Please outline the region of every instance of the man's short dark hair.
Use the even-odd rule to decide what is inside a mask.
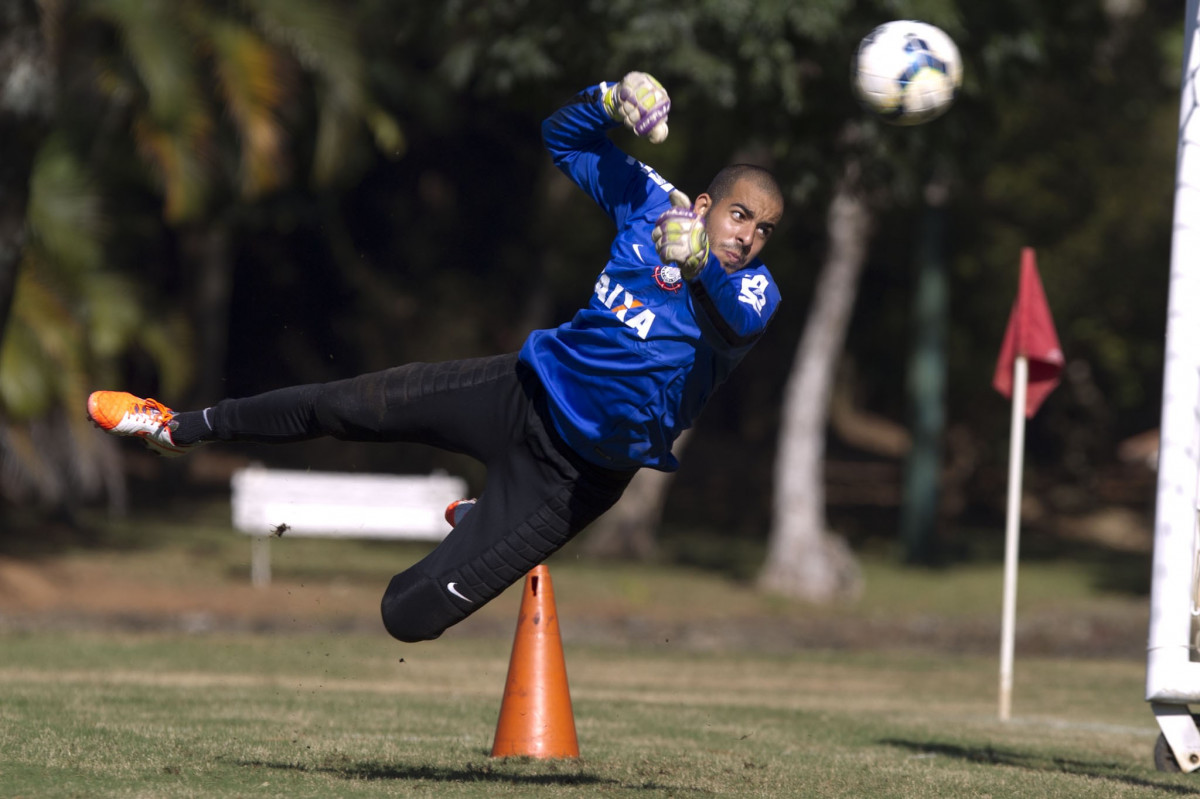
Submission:
[[[720,202],[731,192],[738,181],[744,179],[749,179],[760,189],[774,196],[782,206],[784,202],[783,195],[778,183],[770,171],[760,166],[742,163],[726,166],[717,173],[710,183],[706,191],[710,196],[714,204]]]

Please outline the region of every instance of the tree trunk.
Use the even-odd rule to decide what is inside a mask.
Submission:
[[[25,243],[29,180],[34,159],[52,113],[53,99],[52,64],[39,25],[37,4],[31,0],[16,0],[0,6],[0,344],[2,344],[14,296],[18,269]]]
[[[908,373],[908,392],[912,415],[913,445],[908,454],[905,473],[900,529],[905,561],[910,564],[933,565],[939,560],[938,526],[945,418],[946,351],[945,346],[949,299],[944,251],[946,205],[950,196],[946,178],[933,177],[926,187],[926,203],[918,263],[918,279],[913,301],[913,341]]]
[[[641,469],[635,476],[617,504],[598,519],[589,529],[581,550],[589,556],[612,559],[635,560],[648,560],[657,553],[657,532],[662,520],[667,492],[675,474],[651,469]],[[690,430],[685,432],[674,442],[673,453],[679,458],[691,434]]]
[[[857,595],[862,588],[859,566],[844,538],[826,531],[823,466],[825,437],[834,375],[843,347],[863,265],[872,218],[865,200],[858,192],[859,165],[852,159],[838,184],[828,212],[829,250],[817,282],[814,298],[785,391],[775,475],[774,514],[767,557],[758,579],[760,589],[821,604]]]

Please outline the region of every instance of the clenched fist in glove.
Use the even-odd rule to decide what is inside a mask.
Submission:
[[[706,262],[709,254],[709,244],[703,218],[693,210],[689,199],[682,192],[674,191],[670,196],[672,207],[661,214],[652,232],[652,240],[663,263],[674,263],[679,267],[684,278],[690,280],[696,277]]]
[[[605,108],[611,118],[624,124],[639,136],[647,136],[650,142],[657,144],[665,140],[668,134],[667,117],[671,107],[671,101],[665,89],[655,78],[647,73],[634,71],[629,73],[618,83],[606,90],[603,100]]]

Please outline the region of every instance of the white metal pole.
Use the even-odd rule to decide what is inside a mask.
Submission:
[[[1200,460],[1200,308],[1196,305],[1200,294],[1200,1],[1187,0],[1172,244],[1164,362],[1164,375],[1155,520],[1155,536],[1147,665],[1147,700],[1162,702],[1200,701],[1200,665],[1192,661],[1190,652],[1195,570],[1194,550],[1197,473]]]
[[[999,719],[1006,722],[1011,716],[1015,627],[1015,616],[1019,546],[1020,511],[1022,492],[1026,394],[1028,378],[1028,362],[1026,356],[1018,355],[1014,362],[1006,526],[999,698]]]

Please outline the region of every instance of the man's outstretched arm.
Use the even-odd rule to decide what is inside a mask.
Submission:
[[[635,161],[617,148],[608,137],[608,131],[623,124],[636,135],[645,136],[655,143],[666,138],[670,99],[657,80],[645,73],[631,72],[618,83],[603,82],[580,92],[543,122],[542,129],[543,141],[556,166],[575,182],[615,220],[631,182],[645,178]]]

